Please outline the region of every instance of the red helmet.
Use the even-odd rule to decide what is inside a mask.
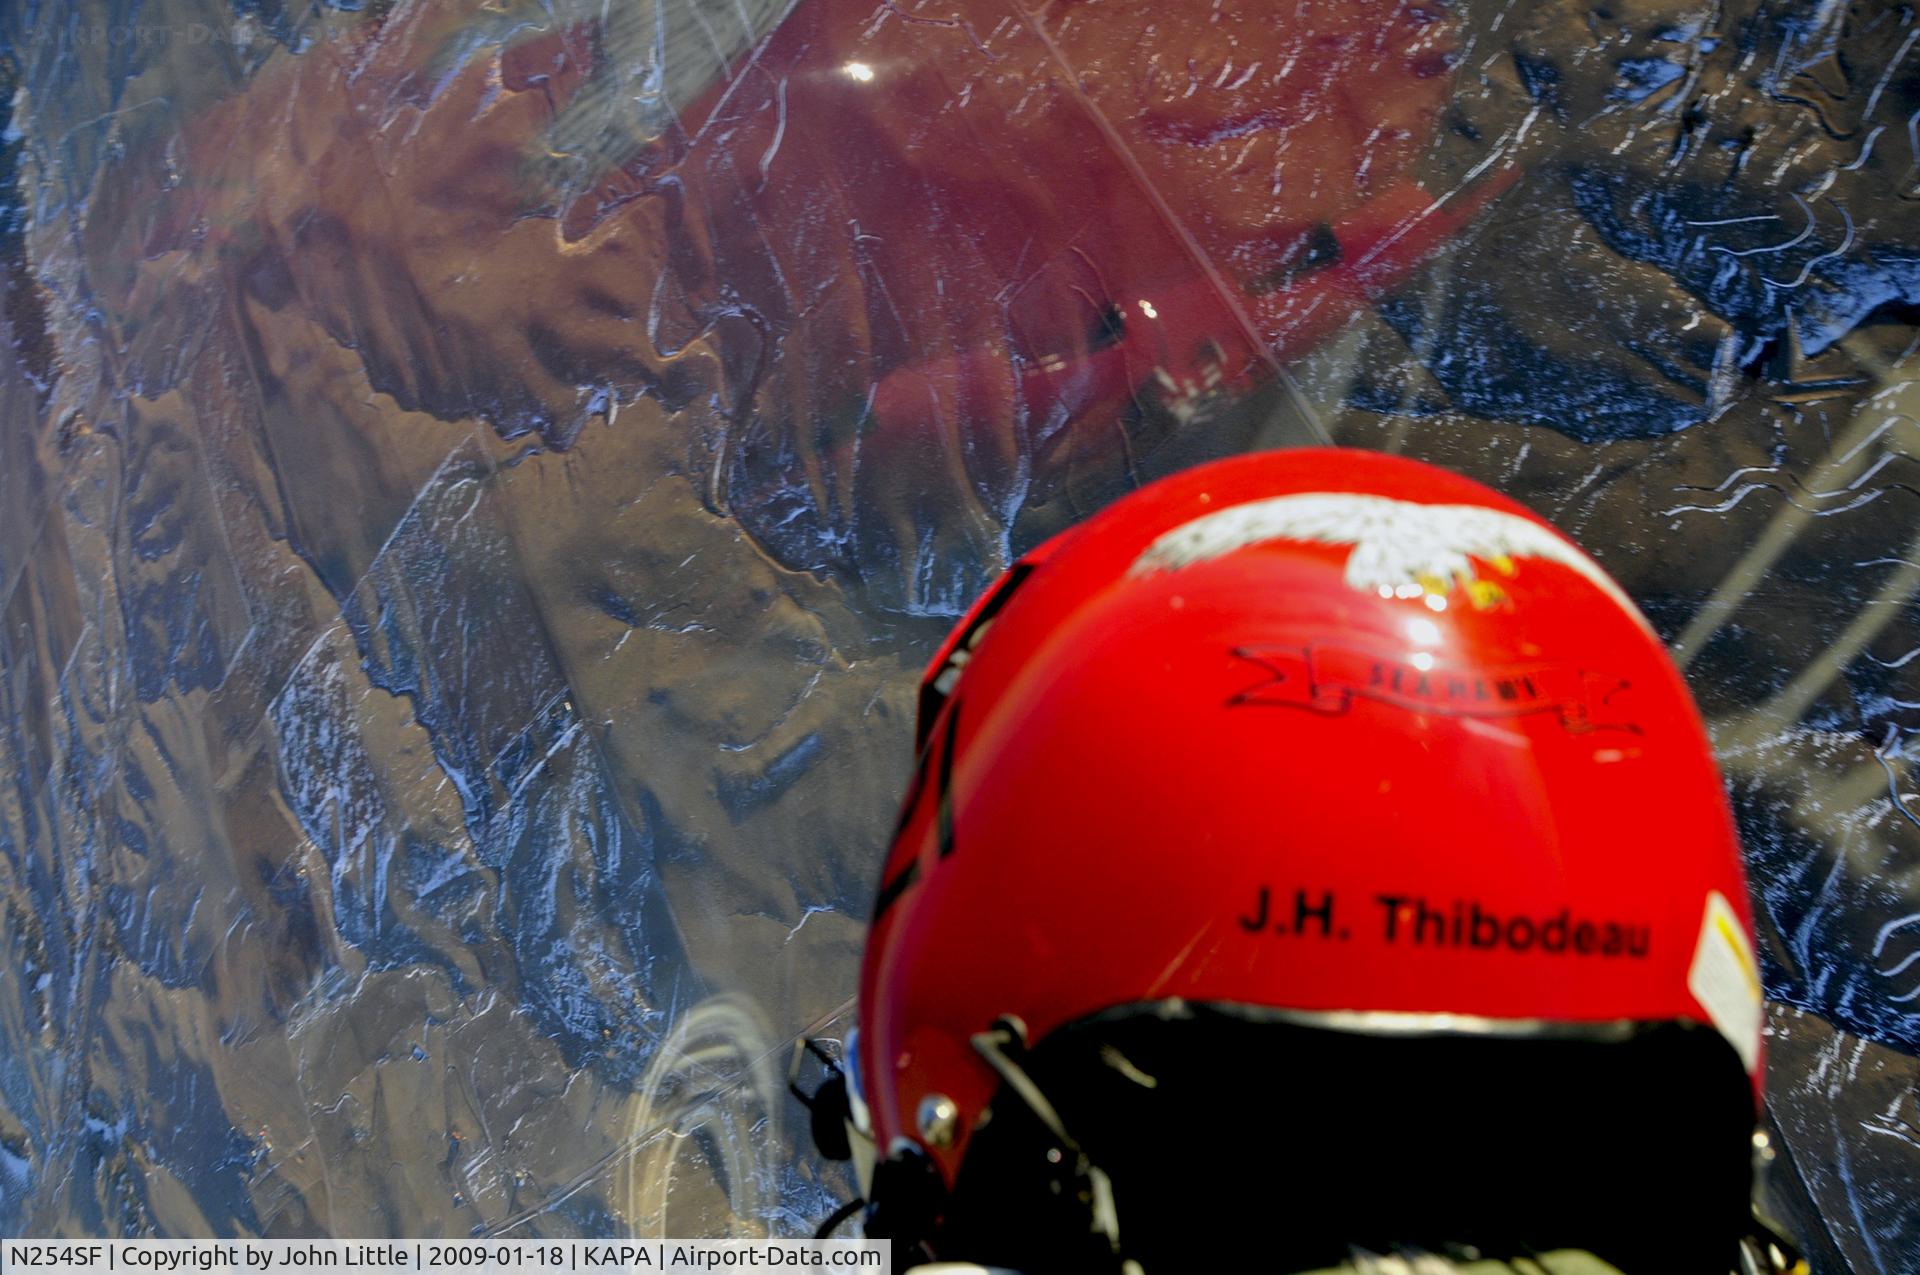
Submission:
[[[1247,455],[1190,470],[1139,491],[1023,558],[982,597],[931,662],[920,692],[918,768],[888,857],[862,969],[856,1066],[882,1168],[875,1203],[886,1205],[887,1165],[913,1164],[921,1218],[892,1228],[946,1256],[983,1257],[939,1239],[987,1132],[1025,1123],[1085,1165],[1130,1155],[1153,1119],[1114,1114],[1162,1096],[1174,1071],[1192,1072],[1177,1124],[1233,1139],[1262,1119],[1275,1146],[1339,1108],[1334,1140],[1394,1136],[1407,1111],[1365,1133],[1341,1087],[1446,1083],[1420,1110],[1418,1128],[1455,1109],[1465,1071],[1485,1089],[1459,1139],[1498,1123],[1490,1112],[1546,1085],[1558,1110],[1505,1113],[1538,1123],[1567,1110],[1638,1139],[1710,1124],[1710,1150],[1665,1157],[1694,1185],[1706,1160],[1741,1181],[1708,1189],[1744,1212],[1760,1073],[1762,1001],[1738,842],[1705,733],[1682,680],[1642,615],[1599,566],[1547,523],[1494,491],[1424,464],[1351,450]],[[1136,1096],[1082,1111],[1107,1080]],[[1616,1170],[1651,1181],[1642,1144]],[[1094,1207],[1129,1184],[1095,1173]],[[1095,1125],[1134,1125],[1098,1153]],[[1152,1188],[1162,1200],[1196,1172],[1186,1168]]]

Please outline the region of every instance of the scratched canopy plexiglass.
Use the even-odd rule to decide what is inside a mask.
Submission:
[[[910,765],[914,675],[951,620],[1017,554],[1141,482],[1216,454],[1326,440],[1435,460],[1508,493],[1571,532],[1640,602],[1689,676],[1735,790],[1772,1000],[1773,1106],[1787,1185],[1823,1268],[1913,1270],[1920,917],[1910,776],[1914,626],[1915,19],[1893,4],[1162,4],[530,2],[29,1],[0,13],[6,98],[0,541],[5,979],[0,979],[0,1225],[18,1231],[400,1234],[805,1231],[851,1188],[807,1154],[801,1116],[780,1093],[786,1041],[841,1031],[880,857]]]

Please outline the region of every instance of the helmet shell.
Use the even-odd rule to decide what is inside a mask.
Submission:
[[[1422,463],[1344,449],[1245,455],[1187,471],[1138,491],[1022,559],[956,628],[923,680],[919,764],[886,865],[860,981],[861,1064],[879,1148],[920,1142],[949,1182],[997,1082],[970,1039],[1012,1014],[1036,1041],[1057,1027],[1114,1006],[1169,998],[1360,1015],[1441,1015],[1505,1025],[1683,1019],[1712,1024],[1730,1039],[1758,1085],[1760,995],[1738,842],[1706,735],[1682,680],[1649,625],[1615,583],[1551,525],[1491,489]],[[946,1097],[960,1117],[927,1146],[915,1116],[929,1098]]]

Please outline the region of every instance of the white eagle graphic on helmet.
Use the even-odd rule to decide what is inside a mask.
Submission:
[[[1285,495],[1235,505],[1197,518],[1157,537],[1129,568],[1133,576],[1179,570],[1262,542],[1285,540],[1352,547],[1343,574],[1349,586],[1385,596],[1424,597],[1437,607],[1457,587],[1477,606],[1493,606],[1506,596],[1497,583],[1480,577],[1475,559],[1507,577],[1515,574],[1517,558],[1554,562],[1574,570],[1636,616],[1640,614],[1617,584],[1587,555],[1553,530],[1518,515],[1479,505],[1414,503],[1371,494],[1316,492]]]

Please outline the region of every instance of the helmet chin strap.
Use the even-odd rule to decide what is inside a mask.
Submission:
[[[1000,1078],[1057,1141],[1064,1156],[1071,1157],[1071,1176],[1084,1184],[1090,1207],[1090,1232],[1104,1238],[1123,1275],[1144,1275],[1140,1263],[1125,1256],[1120,1238],[1118,1217],[1109,1176],[1089,1157],[1065,1127],[1056,1109],[1015,1057],[1026,1049],[1026,1027],[1018,1017],[1002,1016],[990,1030],[972,1035],[971,1044]]]

